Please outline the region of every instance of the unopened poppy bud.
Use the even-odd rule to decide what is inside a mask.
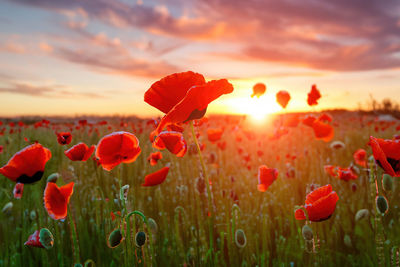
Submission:
[[[358,211],[357,212],[355,216],[355,220],[358,221],[359,221],[363,219],[368,218],[369,214],[369,213],[368,209],[362,209]]]
[[[155,220],[151,218],[148,218],[148,226],[151,231],[153,235],[157,233],[158,231],[158,226]]]
[[[52,233],[46,228],[42,228],[40,231],[39,236],[39,240],[41,244],[42,244],[44,248],[49,249],[53,247],[54,243],[54,239]]]
[[[30,213],[29,218],[30,216],[30,220],[34,221],[37,217],[36,211],[34,210],[33,209]]]
[[[344,143],[340,141],[334,141],[330,144],[330,148],[335,150],[344,149],[346,147]]]
[[[7,215],[10,215],[13,207],[13,203],[11,202],[9,202],[5,204],[2,210],[3,213]]]
[[[352,246],[352,242],[350,236],[346,234],[344,237],[344,243],[347,247],[351,248]]]
[[[85,267],[95,267],[95,264],[93,260],[89,259],[85,261],[84,266]]]
[[[302,235],[305,240],[312,240],[313,238],[313,233],[312,228],[308,225],[304,225],[302,229]]]
[[[141,247],[145,244],[146,240],[146,234],[142,231],[140,231],[136,233],[135,238],[135,243],[137,247]]]
[[[379,213],[383,215],[387,213],[389,207],[387,199],[383,196],[379,196],[377,197],[376,198],[376,207]]]
[[[235,236],[235,241],[236,245],[240,248],[244,248],[246,245],[247,241],[246,236],[243,230],[242,229],[238,229],[237,231],[236,229]]]
[[[351,188],[353,192],[356,192],[357,190],[357,184],[356,183],[352,183]]]
[[[56,183],[58,178],[60,177],[59,173],[52,173],[52,174],[48,176],[47,181],[48,182]]]
[[[391,176],[387,174],[384,174],[383,177],[382,182],[382,186],[384,190],[388,192],[391,191],[392,191],[393,187],[393,180]]]
[[[125,200],[126,202],[127,198],[127,197],[129,189],[129,185],[128,184],[123,186],[122,185],[120,192],[120,198],[121,200]]]
[[[118,246],[123,240],[124,239],[121,232],[119,228],[118,228],[114,230],[110,233],[110,234],[108,238],[108,244],[107,244],[110,248],[114,248]]]

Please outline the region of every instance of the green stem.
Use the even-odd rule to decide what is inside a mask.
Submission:
[[[71,214],[71,210],[68,210],[68,218],[71,232],[71,236],[73,243],[73,251],[75,262],[75,263],[79,263],[80,261],[80,256],[79,245],[77,237],[75,222],[72,215]]]
[[[200,148],[194,129],[193,123],[191,120],[190,122],[192,133],[192,135],[196,145],[198,153],[202,168],[203,174],[205,178],[206,182],[208,202],[208,212],[209,210],[211,216],[209,218],[209,236],[210,248],[212,252],[213,250],[213,241],[214,243],[213,235],[214,215],[214,213],[212,205],[212,193],[211,191],[209,178],[207,174],[205,165]],[[211,252],[211,258],[212,256],[213,252],[212,254]]]

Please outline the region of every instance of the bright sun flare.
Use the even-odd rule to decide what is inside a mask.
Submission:
[[[269,114],[281,111],[281,109],[275,101],[275,99],[271,99],[263,96],[259,98],[256,97],[252,98],[248,97],[238,98],[231,99],[230,103],[229,103],[232,107],[232,111],[236,113],[249,115],[252,121],[259,123],[265,122]]]

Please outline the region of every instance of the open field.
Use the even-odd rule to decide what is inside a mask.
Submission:
[[[97,120],[60,122],[52,119],[49,123],[28,123],[11,125],[5,120],[2,125],[0,165],[4,166],[15,153],[36,141],[51,151],[51,157],[45,167],[43,178],[36,183],[24,185],[22,199],[13,198],[15,182],[0,176],[0,207],[10,202],[14,205],[0,213],[1,266],[72,266],[76,263],[100,266],[309,266],[317,265],[332,266],[399,266],[400,229],[397,225],[400,217],[398,178],[393,178],[393,190],[383,190],[381,182],[383,170],[370,160],[366,168],[353,163],[353,153],[360,148],[367,150],[367,158],[373,154],[367,143],[370,136],[392,139],[399,124],[396,120],[380,120],[378,116],[362,115],[355,112],[345,112],[331,115],[335,138],[328,142],[317,140],[312,129],[301,122],[306,114],[298,115],[300,121],[296,128],[288,119],[293,115],[284,115],[265,125],[255,125],[243,117],[227,116],[215,116],[195,121],[193,129],[202,148],[201,154],[204,161],[204,174],[190,124],[183,124],[183,135],[187,145],[187,153],[182,157],[178,157],[166,149],[161,151],[163,157],[152,167],[146,158],[156,150],[149,140],[149,133],[154,130],[154,121],[124,118],[114,118],[101,122]],[[97,145],[102,137],[117,131],[131,132],[138,138],[141,151],[136,160],[130,164],[121,163],[110,171],[105,170],[93,159],[95,153],[86,161],[71,161],[63,152],[80,142],[90,145]],[[332,216],[327,220],[309,223],[314,236],[306,242],[301,232],[306,221],[294,219],[295,208],[304,204],[307,193],[329,183],[339,198]],[[58,172],[57,186],[74,182],[73,192],[68,205],[68,216],[63,220],[54,220],[45,208],[43,198],[48,176]],[[23,246],[30,235],[42,228],[48,228],[54,237],[54,246],[48,249]],[[278,178],[263,192],[258,190],[257,172],[261,164],[278,170]],[[349,181],[329,176],[324,170],[325,164],[344,167],[355,166],[352,171],[358,178]],[[168,164],[170,168],[166,180],[157,186],[142,187],[145,176],[162,168]],[[376,184],[381,196],[385,196],[389,204],[389,211],[383,216],[376,211]],[[109,234],[118,227],[124,238],[120,244],[114,240],[116,248],[110,248],[108,242]],[[67,145],[59,145],[55,132],[70,132],[73,140]],[[207,129],[223,129],[222,137],[214,142],[209,141]],[[146,243],[140,246],[135,245],[135,237],[140,244],[140,230],[146,234]],[[366,208],[370,215],[356,220],[356,212]],[[331,143],[336,140],[343,142],[344,146],[331,147]],[[123,185],[130,185],[125,197],[120,190]],[[205,185],[208,178],[211,186]]]

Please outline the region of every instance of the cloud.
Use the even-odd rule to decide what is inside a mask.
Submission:
[[[157,37],[166,36],[191,44],[205,43],[212,54],[212,44],[219,43],[234,44],[241,48],[228,54],[230,59],[248,61],[258,61],[278,63],[289,66],[305,66],[309,68],[338,71],[358,71],[378,69],[400,68],[400,46],[395,44],[400,43],[400,2],[396,0],[342,0],[328,1],[306,0],[302,1],[284,0],[280,1],[266,0],[249,0],[245,1],[217,0],[200,1],[166,0],[160,6],[143,2],[137,4],[114,0],[83,1],[75,0],[68,1],[58,0],[16,0],[17,3],[43,8],[64,14],[70,18],[70,28],[78,31],[86,28],[88,21],[96,20],[122,30],[140,29]],[[134,74],[138,73],[138,67],[145,63],[131,58],[120,69],[115,63],[122,63],[117,60],[110,64],[90,55],[81,60],[71,55],[79,51],[64,51],[60,53],[75,62],[99,66],[103,69],[115,68],[115,72]],[[160,62],[156,64],[156,69],[168,67],[168,63]],[[140,75],[148,75],[149,71],[145,70]],[[145,69],[151,68],[145,65]]]
[[[26,83],[16,83],[12,82],[5,86],[0,86],[0,93],[8,93],[24,95],[36,97],[57,98],[103,98],[104,96],[95,93],[85,92],[74,92],[65,88],[65,86],[59,85],[41,86],[33,85]]]

